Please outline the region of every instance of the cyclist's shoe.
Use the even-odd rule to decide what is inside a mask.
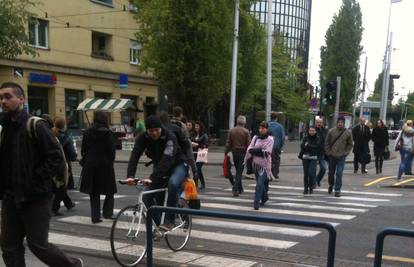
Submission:
[[[172,230],[175,226],[173,223],[163,223],[165,224],[161,224],[159,227],[160,230],[167,232]]]

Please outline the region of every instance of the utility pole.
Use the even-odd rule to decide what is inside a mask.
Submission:
[[[339,110],[340,98],[341,82],[341,78],[339,75],[336,80],[337,85],[336,92],[336,100],[335,104],[334,119],[335,124],[337,120],[339,115]]]
[[[266,90],[266,117],[265,121],[270,119],[271,108],[272,84],[272,36],[273,32],[272,25],[272,0],[268,0],[267,8],[267,19],[268,17],[267,26],[267,69]]]
[[[237,66],[238,46],[239,24],[239,18],[240,4],[239,0],[235,0],[235,13],[234,26],[233,47],[232,69],[231,86],[230,104],[229,125],[229,129],[230,129],[234,126],[235,118],[236,93],[237,73]]]
[[[361,95],[361,99],[360,112],[360,117],[364,116],[363,115],[363,108],[365,92],[366,80],[367,64],[368,57],[366,55],[365,63],[364,72],[363,83]]]
[[[388,102],[388,98],[389,86],[390,76],[391,60],[392,42],[393,36],[392,32],[390,33],[389,44],[387,49],[386,62],[386,66],[383,72],[383,86],[381,108],[382,106],[381,113],[381,118],[386,124],[386,119]]]

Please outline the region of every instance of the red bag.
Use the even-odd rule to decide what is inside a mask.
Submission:
[[[224,156],[223,165],[223,175],[226,179],[227,178],[230,176],[229,172],[230,160],[230,156],[226,155]]]

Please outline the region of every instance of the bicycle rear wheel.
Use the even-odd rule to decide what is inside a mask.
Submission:
[[[176,214],[175,219],[175,227],[171,231],[166,233],[165,236],[166,242],[169,248],[174,251],[180,251],[185,247],[189,240],[191,232],[192,226],[192,219],[190,215]],[[187,208],[188,206],[186,201],[180,198],[178,207],[183,208]]]
[[[142,260],[146,253],[146,233],[145,228],[146,218],[141,209],[141,205],[131,205],[120,210],[113,223],[110,236],[111,251],[115,260],[123,267],[130,267],[135,266]]]

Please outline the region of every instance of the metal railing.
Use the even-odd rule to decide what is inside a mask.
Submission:
[[[177,214],[192,215],[203,217],[208,217],[237,220],[257,222],[277,224],[292,225],[297,226],[319,228],[327,230],[329,234],[329,239],[327,257],[327,267],[333,267],[334,263],[336,243],[336,231],[333,225],[329,223],[309,220],[301,220],[263,216],[252,215],[236,213],[227,213],[216,211],[197,210],[193,209],[174,208],[161,206],[152,206],[147,212],[146,228],[147,238],[147,267],[153,267],[153,239],[152,220],[154,213],[160,213],[165,212]]]
[[[384,242],[386,236],[392,236],[409,237],[414,238],[414,230],[401,229],[397,228],[387,228],[377,234],[376,243],[375,256],[374,263],[374,267],[381,267],[382,261]]]

